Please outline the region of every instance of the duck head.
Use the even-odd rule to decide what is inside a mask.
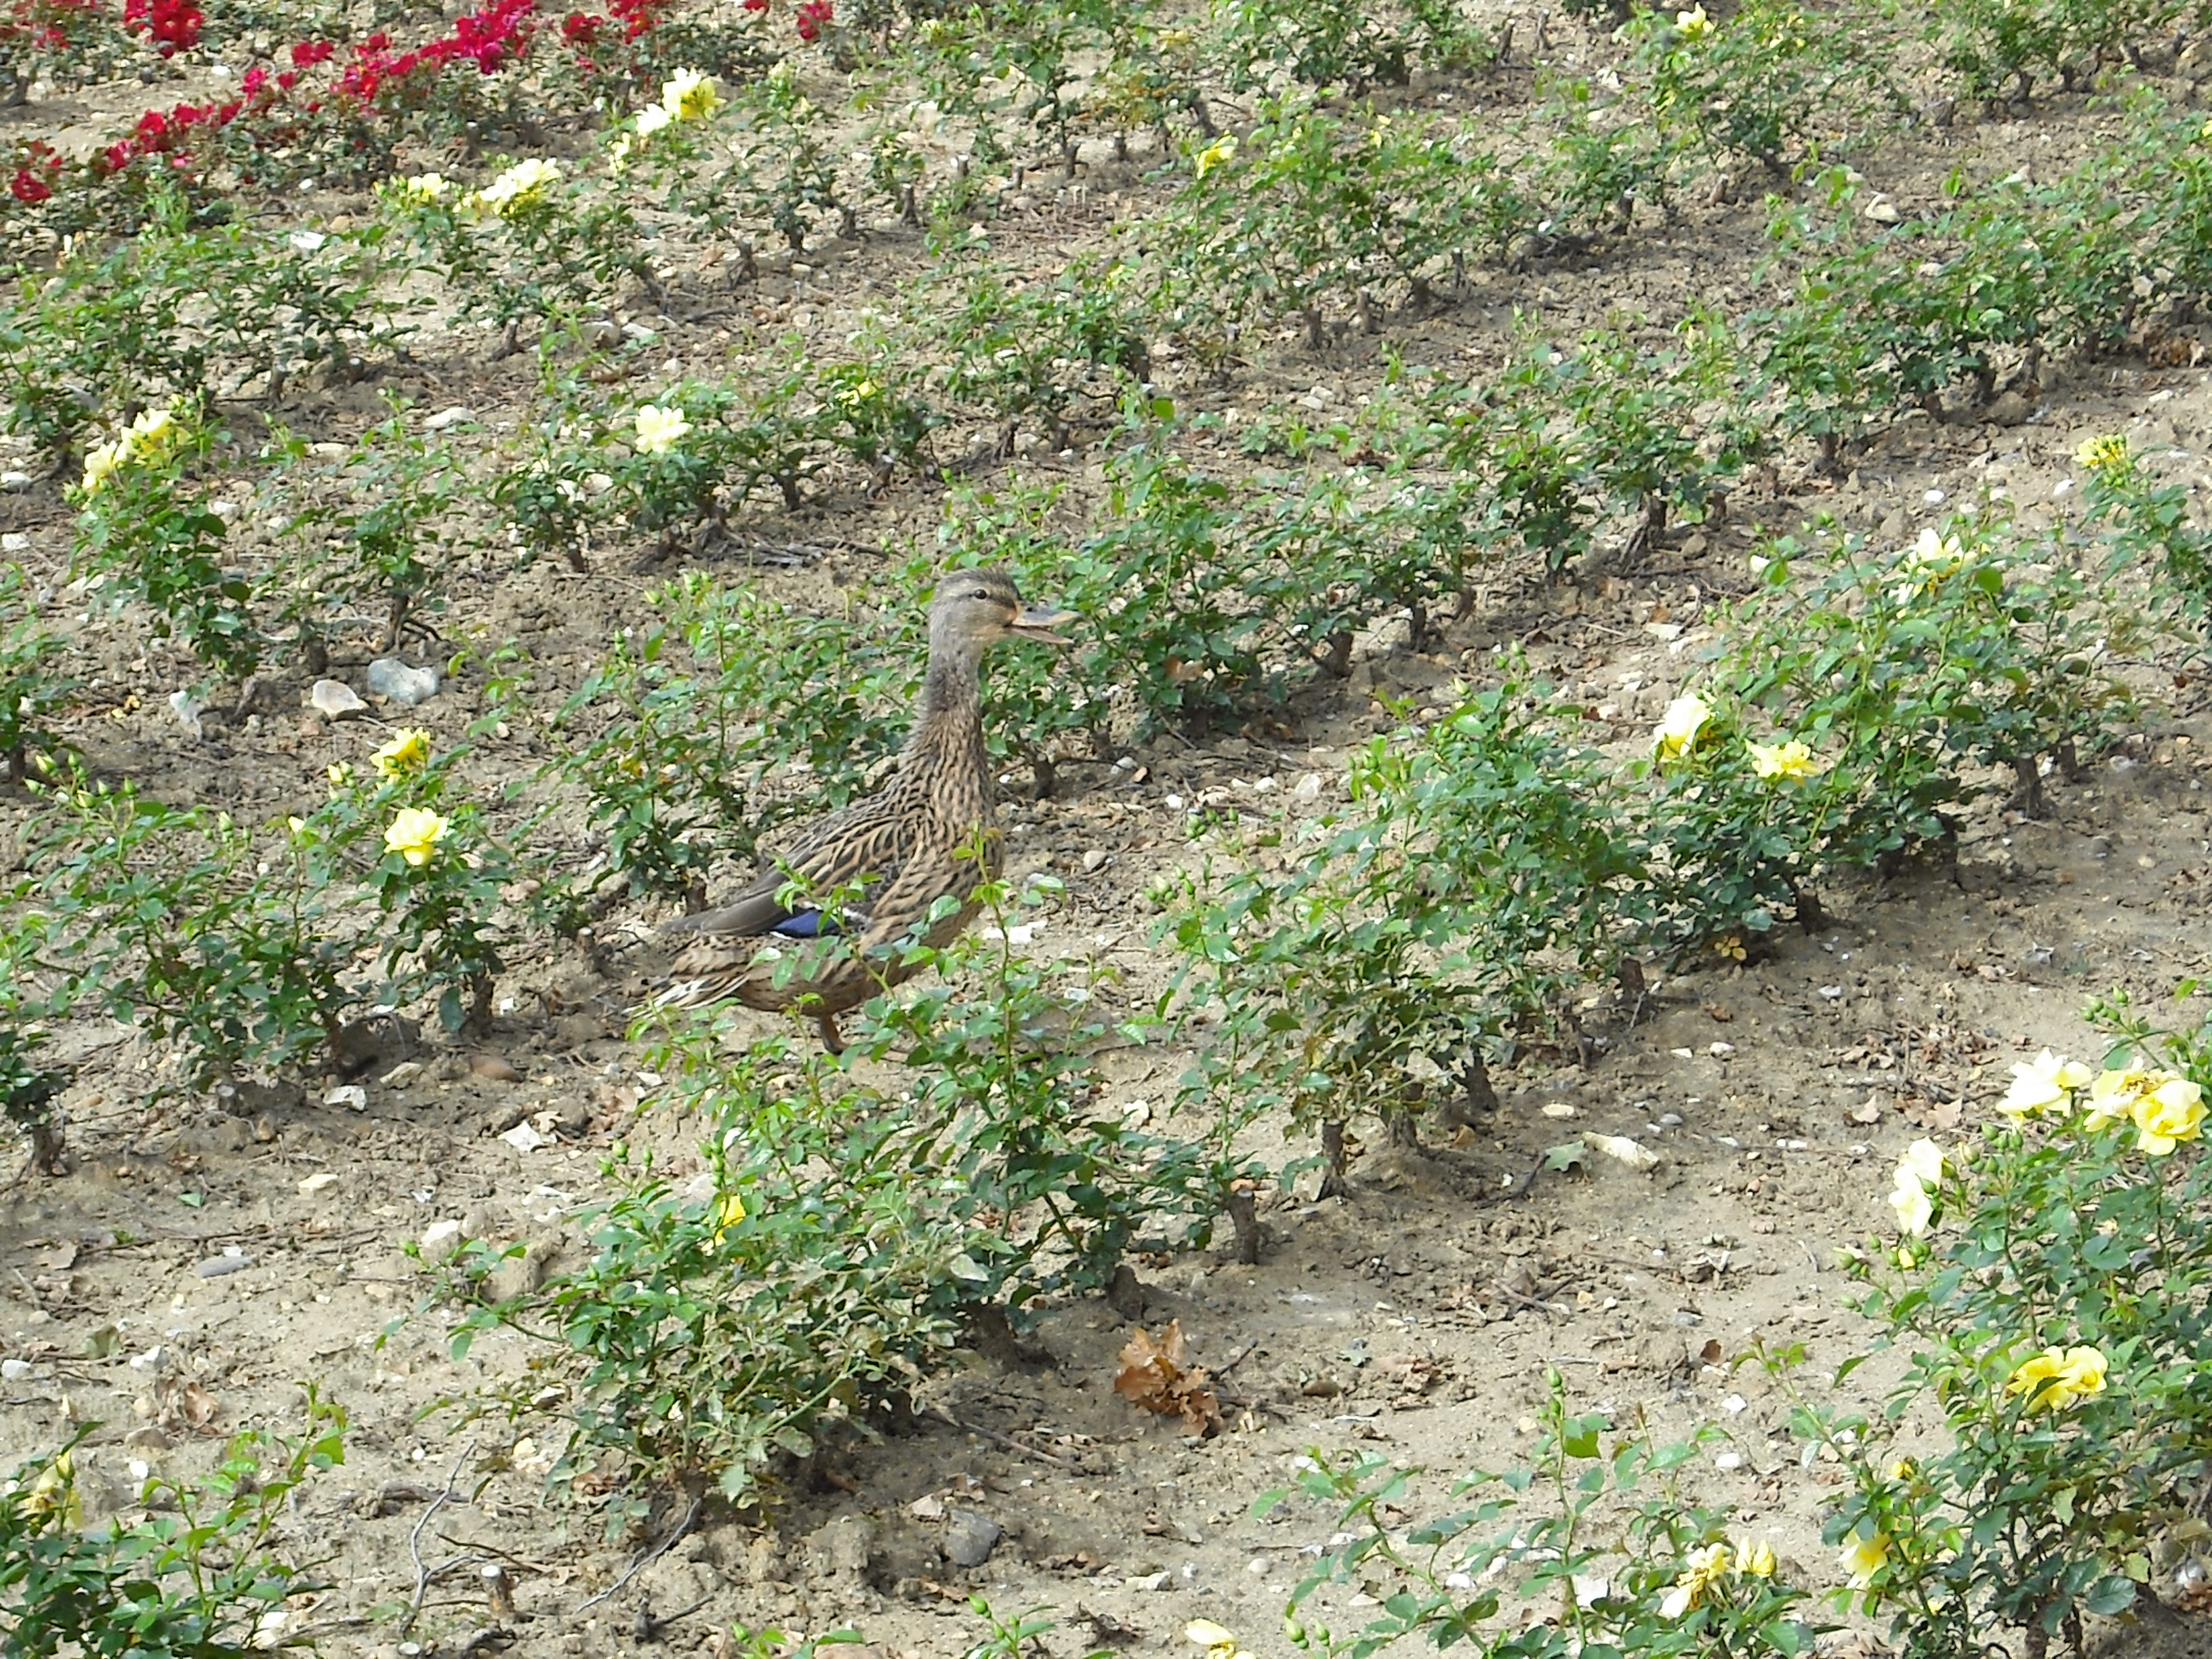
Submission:
[[[978,653],[1002,638],[1018,637],[1060,646],[1068,642],[1055,629],[1072,618],[1073,613],[1051,605],[1025,605],[1012,580],[1003,570],[982,569],[951,572],[939,584],[930,611],[931,645],[957,645]]]

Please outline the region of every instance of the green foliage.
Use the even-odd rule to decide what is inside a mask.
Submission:
[[[1301,1580],[1285,1613],[1285,1632],[1295,1647],[1333,1659],[1362,1659],[1412,1637],[1440,1650],[1464,1645],[1483,1659],[1541,1659],[1576,1653],[1787,1659],[1808,1651],[1822,1628],[1798,1616],[1806,1595],[1781,1577],[1771,1544],[1728,1536],[1730,1510],[1692,1504],[1680,1490],[1678,1474],[1716,1430],[1687,1443],[1659,1447],[1644,1431],[1617,1435],[1608,1448],[1609,1412],[1570,1413],[1560,1374],[1553,1369],[1531,1466],[1463,1476],[1451,1490],[1460,1506],[1447,1515],[1403,1523],[1413,1474],[1376,1455],[1306,1457],[1294,1488],[1262,1494],[1255,1509],[1264,1515],[1297,1494],[1323,1508],[1346,1542],[1334,1546]],[[1303,1609],[1323,1584],[1378,1583],[1376,1610],[1357,1631],[1334,1632],[1310,1620]],[[1501,1626],[1509,1586],[1523,1607]]]
[[[46,721],[70,702],[76,684],[57,672],[65,642],[46,628],[40,618],[21,566],[12,562],[0,568],[0,759],[9,780],[21,782],[34,770],[46,772],[63,751],[61,742],[46,729]]]
[[[1345,121],[1303,100],[1267,100],[1250,134],[1199,148],[1167,231],[1170,256],[1231,321],[1266,317],[1297,319],[1315,350],[1327,343],[1326,313],[1332,304],[1356,304],[1364,319],[1386,286],[1419,304],[1460,258],[1499,258],[1544,216],[1500,161],[1474,146],[1472,133],[1460,123],[1417,115],[1365,113]]]
[[[1413,0],[1402,9],[1353,4],[1351,0],[1225,0],[1218,9],[1225,23],[1221,45],[1231,87],[1238,91],[1272,90],[1283,76],[1312,88],[1339,88],[1355,94],[1371,84],[1403,85],[1416,64],[1432,68],[1468,69],[1486,63],[1495,55],[1492,41],[1449,0]]]
[[[562,769],[585,787],[593,822],[607,826],[607,871],[635,888],[702,905],[708,872],[723,860],[750,866],[763,832],[788,817],[846,804],[902,738],[902,703],[919,676],[911,658],[890,651],[881,633],[847,618],[795,611],[744,589],[726,589],[694,574],[647,596],[669,618],[615,644],[565,704],[557,725],[571,744]]]
[[[642,231],[629,204],[568,174],[560,162],[534,157],[511,164],[480,190],[466,191],[436,174],[389,179],[377,187],[383,223],[407,242],[412,264],[441,277],[462,319],[485,320],[502,331],[507,348],[514,347],[524,320],[550,322],[609,298],[627,280],[656,289]]]
[[[276,1538],[288,1504],[313,1474],[342,1463],[345,1413],[309,1387],[305,1432],[295,1441],[251,1430],[232,1439],[217,1467],[202,1480],[152,1474],[139,1496],[143,1517],[87,1531],[75,1485],[75,1442],[21,1467],[0,1493],[0,1613],[9,1623],[10,1648],[24,1654],[78,1653],[90,1659],[243,1659],[253,1653],[304,1645],[287,1627],[287,1599],[323,1587],[276,1552]]]
[[[84,480],[75,495],[79,510],[75,564],[78,574],[96,578],[117,599],[137,599],[155,611],[156,635],[179,635],[203,664],[237,678],[246,677],[260,662],[264,640],[252,613],[253,587],[249,577],[228,566],[224,556],[228,526],[189,477],[189,464],[210,447],[213,437],[182,410],[173,415],[148,414],[88,457]]]
[[[988,885],[979,899],[999,928],[927,955],[946,982],[911,1000],[877,1000],[863,1012],[857,1044],[877,1060],[904,1053],[896,1094],[860,1083],[839,1060],[769,1038],[733,1052],[722,1034],[697,1024],[669,1030],[653,1060],[704,1133],[708,1176],[678,1193],[654,1176],[648,1159],[617,1166],[630,1189],[597,1215],[594,1261],[515,1303],[474,1312],[456,1340],[464,1352],[477,1329],[511,1322],[572,1348],[585,1368],[571,1443],[555,1479],[570,1480],[611,1449],[632,1480],[611,1503],[609,1524],[617,1529],[655,1480],[704,1476],[741,1503],[769,1482],[778,1458],[808,1455],[833,1426],[902,1398],[949,1354],[973,1309],[995,1301],[1018,1304],[1054,1287],[1103,1283],[1125,1247],[1170,1248],[1204,1242],[1211,1216],[1246,1164],[1229,1149],[1239,1121],[1205,1124],[1192,1140],[1137,1127],[1097,1100],[1103,1083],[1082,1054],[1102,1029],[1097,976],[1033,963],[1011,951],[1012,895]],[[480,1281],[499,1258],[480,1248],[459,1265],[464,1280]]]
[[[2193,521],[2186,486],[2157,477],[2123,439],[2107,437],[2086,443],[2075,456],[2087,470],[2086,493],[2089,518],[2102,527],[2116,568],[2139,561],[2152,570],[2151,602],[2158,611],[2180,615],[2202,632],[2212,628],[2212,537]]]
[[[1020,422],[1033,419],[1047,423],[1054,449],[1065,447],[1072,408],[1086,393],[1112,406],[1119,401],[1128,378],[1143,379],[1149,369],[1140,304],[1131,295],[1132,273],[1127,266],[1091,258],[1071,262],[1048,283],[1015,279],[988,265],[958,271],[951,293],[917,294],[909,311],[917,319],[927,316],[928,351],[945,360],[945,393],[953,402],[981,407],[1006,422],[1008,443]]]
[[[1704,9],[1642,10],[1628,27],[1638,68],[1649,77],[1650,106],[1662,131],[1680,146],[1702,148],[1717,164],[1741,159],[1758,162],[1776,176],[1786,173],[1823,139],[1848,127],[1881,104],[1901,111],[1903,100],[1893,88],[1880,41],[1880,21],[1855,6],[1808,8],[1784,0],[1747,0],[1720,16],[1709,19]]]
[[[985,1597],[979,1595],[969,1597],[969,1607],[988,1625],[988,1636],[969,1650],[964,1659],[1024,1659],[1026,1656],[1046,1650],[1042,1638],[1058,1626],[1048,1615],[1050,1607],[1040,1607],[1009,1617],[998,1613]],[[1093,1650],[1085,1659],[1110,1659],[1111,1649]]]
[[[464,528],[453,522],[466,487],[460,461],[436,434],[415,430],[405,403],[388,398],[388,418],[368,428],[347,453],[300,480],[297,487],[310,498],[293,516],[284,532],[300,544],[298,556],[286,560],[283,577],[293,587],[285,602],[304,639],[325,639],[352,607],[368,606],[381,612],[379,650],[396,651],[410,619],[441,605],[445,581],[465,543]],[[305,471],[306,446],[295,436],[279,432],[276,447],[289,465]]]
[[[1047,1292],[1102,1288],[1130,1249],[1201,1246],[1232,1182],[1256,1170],[1232,1146],[1252,1114],[1231,1110],[1202,1121],[1202,1133],[1189,1140],[1135,1126],[1101,1098],[1105,1081],[1089,1056],[1109,1035],[1143,1040],[1151,1022],[1110,1025],[1099,1004],[1115,993],[1109,972],[1095,962],[1017,954],[1014,895],[995,883],[984,887],[980,930],[942,949],[910,953],[938,973],[921,991],[869,1004],[854,1046],[878,1062],[899,1054],[915,1073],[909,1109],[933,1130],[925,1155],[940,1179],[963,1190],[959,1212],[975,1228],[968,1249],[981,1272],[969,1293],[1018,1305]],[[1058,884],[1033,877],[1024,908],[1053,892]]]
[[[1263,836],[1248,866],[1188,892],[1172,922],[1172,938],[1193,965],[1193,994],[1215,1007],[1244,1052],[1237,1083],[1287,1105],[1295,1123],[1346,1122],[1365,1112],[1403,1127],[1423,1101],[1473,1091],[1484,1052],[1558,1027],[1570,989],[1612,972],[1649,905],[1650,848],[1604,763],[1561,737],[1545,688],[1510,680],[1495,690],[1469,695],[1429,729],[1375,740],[1352,763],[1352,815],[1316,818]]]
[[[1981,1651],[1988,1621],[2080,1641],[2083,1616],[2120,1613],[2154,1571],[2159,1548],[2212,1459],[2212,1413],[2193,1380],[2207,1339],[2206,1266],[2195,1242],[2212,1212],[2212,1180],[2199,1147],[2204,1052],[2200,1034],[2160,1036],[2121,1002],[2100,1012],[2124,1040],[2103,1076],[2049,1054],[2021,1066],[2000,1112],[1961,1148],[1917,1144],[1895,1176],[1901,1241],[1852,1257],[1850,1270],[1866,1288],[1860,1309],[1911,1356],[1906,1375],[1872,1415],[1801,1407],[1798,1431],[1832,1449],[1851,1482],[1825,1532],[1852,1549],[1853,1589],[1838,1595],[1890,1622],[1911,1650],[1948,1659]],[[1896,1459],[1895,1448],[1929,1405],[1941,1411],[1948,1442],[1927,1455]],[[2160,1052],[2196,1074],[2185,1079],[2156,1067]]]
[[[346,982],[353,939],[336,927],[329,851],[319,841],[276,831],[257,834],[222,813],[163,804],[126,785],[58,788],[40,830],[38,901],[50,919],[57,983],[40,1010],[51,1018],[88,1005],[186,1049],[197,1086],[294,1064],[331,1041],[357,994]]]
[[[1950,0],[1928,18],[1927,32],[1970,95],[1987,99],[2027,99],[2037,79],[2057,76],[2065,90],[2072,93],[2108,64],[2134,57],[2142,45],[2169,33],[2190,9],[2179,0]]]
[[[273,398],[292,372],[325,362],[348,366],[390,337],[386,303],[375,295],[377,233],[337,236],[306,229],[284,236],[240,222],[203,223],[174,195],[157,194],[149,204],[148,224],[126,239],[87,236],[77,242],[49,275],[25,278],[19,304],[0,318],[0,362],[8,369],[7,424],[57,457],[66,457],[84,429],[105,419],[121,424],[146,407],[230,396],[258,375]]]

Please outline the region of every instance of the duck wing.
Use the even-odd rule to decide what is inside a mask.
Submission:
[[[812,938],[825,930],[820,907],[805,902],[803,896],[860,885],[863,897],[852,919],[864,927],[869,902],[887,884],[897,886],[913,854],[917,827],[905,813],[886,811],[887,799],[880,796],[857,804],[817,825],[722,907],[672,921],[663,929],[665,934],[706,939],[753,938],[773,933]],[[795,884],[801,896],[799,904],[786,904],[779,896]],[[839,931],[834,921],[826,931]]]

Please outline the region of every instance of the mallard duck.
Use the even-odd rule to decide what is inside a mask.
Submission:
[[[842,1051],[837,1016],[915,972],[900,948],[915,932],[933,949],[951,942],[975,916],[974,890],[1000,873],[1002,854],[981,715],[980,665],[991,645],[1013,636],[1065,644],[1054,628],[1066,614],[1049,607],[1025,607],[1014,582],[1001,570],[954,572],[940,583],[930,607],[928,665],[912,729],[889,786],[813,824],[725,905],[669,923],[663,933],[688,940],[675,958],[661,1005],[698,1006],[730,998],[770,1012],[795,1008],[815,1015],[825,1048]],[[930,921],[945,898],[957,903]]]

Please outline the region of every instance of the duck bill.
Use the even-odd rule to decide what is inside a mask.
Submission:
[[[1027,606],[1021,611],[1010,626],[1012,633],[1021,637],[1054,645],[1066,645],[1070,642],[1057,629],[1072,622],[1076,615],[1071,611],[1054,606]]]

